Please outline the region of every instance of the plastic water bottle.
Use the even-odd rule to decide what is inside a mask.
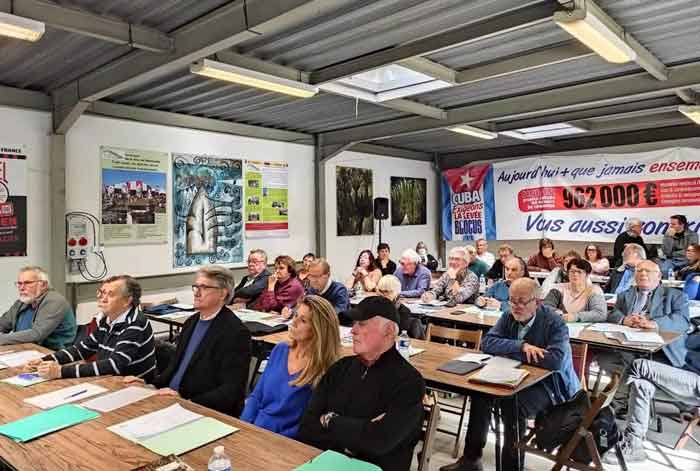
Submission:
[[[486,291],[486,280],[484,275],[482,273],[479,278],[479,292],[481,293],[485,293]]]
[[[208,465],[208,471],[232,471],[231,461],[229,457],[224,453],[224,446],[216,446],[214,450],[213,454],[209,460]]]
[[[675,280],[675,277],[674,272],[672,268],[669,268],[668,273],[668,280],[671,281]]]
[[[407,361],[410,357],[410,338],[408,335],[406,330],[403,330],[399,336],[397,346],[399,352]]]

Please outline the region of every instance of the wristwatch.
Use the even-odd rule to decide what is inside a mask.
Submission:
[[[338,414],[334,412],[328,412],[320,417],[320,421],[322,428],[326,429],[330,426],[330,422],[334,417],[338,416]]]

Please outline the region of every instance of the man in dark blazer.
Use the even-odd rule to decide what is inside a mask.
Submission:
[[[242,307],[246,306],[250,308],[255,304],[259,297],[267,288],[267,284],[270,273],[267,268],[267,256],[266,252],[260,249],[255,249],[250,251],[247,262],[248,275],[244,276],[234,290],[232,304]]]
[[[243,324],[225,305],[230,300],[233,284],[233,277],[229,269],[218,266],[208,266],[200,269],[192,286],[194,293],[194,305],[197,310],[184,324],[173,360],[162,373],[153,379],[152,384],[158,388],[161,395],[179,396],[210,408],[235,417],[239,416],[243,408],[251,354],[251,339],[249,331]],[[129,383],[137,382],[135,378],[127,377],[125,381]]]

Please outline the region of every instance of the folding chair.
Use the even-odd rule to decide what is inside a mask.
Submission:
[[[425,413],[425,417],[422,440],[423,444],[421,452],[418,455],[418,471],[429,471],[430,467],[430,460],[433,453],[435,437],[440,414],[440,407],[437,396],[436,391],[432,391],[424,396],[423,403]]]
[[[572,353],[572,359],[574,370],[580,379],[582,388],[584,391],[588,391],[588,381],[587,360],[588,344],[575,342],[570,342]]]
[[[679,450],[683,448],[689,439],[700,445],[700,441],[695,437],[693,435],[693,430],[700,422],[700,407],[695,407],[689,412],[681,412],[681,420],[685,422],[685,426],[674,447],[674,450]]]
[[[595,385],[591,398],[591,406],[587,411],[577,429],[568,442],[560,446],[554,451],[550,453],[538,448],[534,440],[536,431],[532,430],[517,446],[526,452],[555,462],[550,471],[559,471],[564,467],[584,471],[604,471],[603,464],[590,428],[598,414],[602,409],[610,404],[620,383],[620,375],[615,373],[606,388],[598,393],[598,380]],[[571,456],[581,440],[583,440],[593,461],[592,465],[575,461]],[[618,442],[614,447],[622,470],[628,471]]]
[[[457,329],[435,325],[430,322],[426,334],[427,341],[433,341],[433,338],[437,338],[442,339],[457,346],[463,346],[465,343],[474,348],[478,349],[480,345],[482,334],[481,330],[474,331]],[[453,457],[457,457],[459,453],[459,447],[461,434],[466,410],[467,396],[465,395],[462,402],[461,409],[450,404],[441,403],[442,409],[448,413],[459,415],[459,424],[456,432],[440,428],[436,429],[440,432],[455,436],[455,442],[453,450]]]

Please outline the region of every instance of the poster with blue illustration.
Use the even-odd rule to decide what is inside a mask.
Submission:
[[[212,264],[227,264],[243,262],[242,174],[243,170],[242,160],[218,158],[211,156],[173,153],[172,167],[173,205],[173,267],[178,268]]]

